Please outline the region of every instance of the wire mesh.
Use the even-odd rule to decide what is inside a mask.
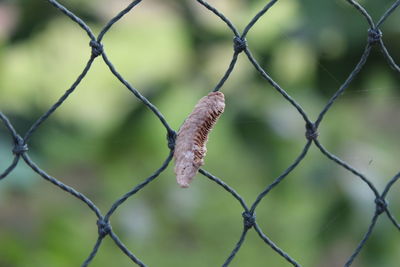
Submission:
[[[21,159],[35,172],[49,182],[84,202],[97,217],[98,238],[90,254],[84,261],[81,266],[88,266],[94,258],[104,239],[109,236],[122,251],[127,256],[135,263],[140,266],[147,266],[144,262],[126,247],[113,230],[110,223],[110,218],[123,203],[159,176],[167,167],[172,160],[176,133],[170,126],[160,111],[122,76],[108,58],[102,44],[103,37],[112,27],[116,23],[143,0],[137,0],[132,2],[108,22],[96,37],[87,24],[64,6],[55,0],[47,0],[52,5],[67,16],[87,33],[90,39],[91,55],[82,72],[70,87],[49,110],[44,113],[29,129],[23,137],[17,132],[6,115],[0,112],[0,119],[12,137],[14,142],[13,152],[14,158],[10,165],[0,174],[0,179],[7,177],[15,168]],[[132,93],[150,109],[166,129],[167,135],[167,145],[171,151],[161,166],[149,177],[126,193],[113,203],[110,209],[104,215],[100,210],[88,197],[78,191],[46,173],[28,156],[28,143],[34,133],[75,90],[89,71],[95,59],[100,56],[113,75]],[[381,193],[366,176],[346,162],[334,155],[325,148],[318,139],[318,129],[324,117],[335,102],[359,73],[367,61],[373,47],[378,47],[391,68],[400,75],[400,68],[388,51],[382,38],[384,33],[379,29],[400,4],[400,0],[395,1],[391,7],[387,9],[376,23],[365,9],[359,3],[352,0],[347,0],[367,21],[369,28],[366,32],[367,42],[361,57],[358,62],[345,81],[330,99],[319,114],[316,121],[312,121],[300,105],[284,89],[280,87],[260,65],[252,54],[246,41],[246,37],[248,33],[261,17],[265,15],[279,0],[273,0],[269,2],[254,16],[241,33],[237,29],[227,17],[210,4],[202,0],[195,0],[201,5],[223,21],[233,34],[233,55],[228,68],[213,90],[216,91],[220,90],[229,77],[235,67],[239,54],[244,53],[250,62],[263,78],[287,100],[301,115],[305,123],[305,136],[306,142],[301,152],[288,168],[259,194],[254,202],[249,204],[232,188],[223,181],[204,169],[200,169],[200,173],[211,180],[231,194],[240,204],[243,209],[243,230],[238,241],[222,266],[228,266],[241,248],[249,231],[253,229],[266,244],[289,263],[294,266],[302,266],[297,261],[279,247],[262,231],[257,222],[255,212],[260,202],[292,172],[306,156],[311,146],[315,145],[323,155],[360,179],[366,184],[375,196],[375,210],[368,228],[358,245],[344,264],[344,266],[351,266],[371,235],[380,216],[385,213],[396,229],[400,230],[400,224],[390,211],[386,197],[392,187],[400,179],[400,172],[391,178]]]

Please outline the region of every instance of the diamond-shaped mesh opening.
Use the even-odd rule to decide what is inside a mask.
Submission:
[[[117,64],[113,64],[103,43],[103,39],[118,21],[140,4],[141,0],[133,1],[124,9],[106,23],[97,36],[85,22],[74,13],[55,0],[47,1],[70,19],[86,33],[91,51],[88,60],[78,76],[65,93],[43,114],[30,127],[24,134],[19,134],[14,128],[13,123],[0,111],[0,120],[13,141],[12,153],[14,153],[14,161],[0,173],[1,180],[6,177],[15,170],[17,165],[23,161],[35,172],[46,180],[84,203],[97,216],[98,238],[91,252],[81,265],[88,266],[95,258],[99,249],[102,245],[104,238],[111,238],[117,247],[133,262],[140,266],[146,266],[142,259],[127,247],[113,229],[110,219],[119,207],[129,198],[134,198],[135,194],[159,177],[171,162],[173,153],[173,137],[175,132],[157,106],[145,96],[120,73]],[[157,167],[155,171],[115,201],[108,210],[100,210],[95,203],[84,194],[65,184],[55,177],[51,176],[29,157],[29,146],[37,131],[70,96],[81,83],[90,71],[96,59],[98,64],[104,64],[118,82],[146,106],[146,111],[151,113],[165,130],[161,135],[167,136],[164,147],[169,147],[170,152],[161,165]],[[231,253],[227,256],[223,266],[229,266],[246,241],[247,234],[251,231],[256,235],[279,256],[294,266],[300,266],[299,261],[286,252],[271,240],[267,231],[257,217],[256,213],[263,200],[267,198],[270,192],[280,185],[283,180],[292,175],[292,171],[302,164],[311,147],[335,164],[349,175],[365,185],[373,197],[369,204],[374,210],[367,229],[357,246],[346,260],[345,266],[350,266],[357,257],[373,233],[377,223],[381,217],[386,216],[391,225],[400,230],[400,225],[391,211],[391,207],[386,198],[400,177],[399,173],[388,179],[382,190],[378,190],[373,182],[359,170],[329,151],[319,139],[319,128],[326,115],[337,100],[341,96],[364,67],[373,49],[379,49],[391,68],[398,74],[400,69],[386,47],[385,32],[381,30],[385,22],[395,11],[400,4],[400,0],[393,3],[380,18],[375,19],[377,10],[373,9],[373,17],[357,2],[349,0],[345,13],[357,11],[365,26],[365,49],[361,51],[357,63],[348,75],[345,81],[339,85],[324,107],[313,120],[298,102],[273,79],[252,54],[251,44],[246,41],[247,35],[258,22],[260,18],[272,12],[277,0],[270,1],[261,9],[256,14],[241,31],[223,14],[209,3],[202,0],[197,0],[198,7],[202,8],[221,22],[232,37],[232,47],[230,63],[225,72],[214,86],[213,91],[221,90],[230,77],[238,62],[239,57],[246,59],[254,67],[253,71],[257,73],[264,79],[266,84],[274,89],[287,104],[292,106],[300,116],[299,120],[305,125],[303,145],[282,172],[272,179],[269,185],[262,189],[257,197],[252,202],[246,201],[231,187],[222,180],[206,170],[201,169],[199,173],[211,180],[215,186],[219,186],[242,207],[242,232]],[[95,20],[82,14],[85,20]],[[130,51],[130,53],[140,53],[140,51]]]

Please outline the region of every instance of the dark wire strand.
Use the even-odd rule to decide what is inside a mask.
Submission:
[[[130,4],[124,9],[120,12],[114,17],[110,20],[102,30],[98,36],[97,41],[100,42],[102,42],[101,41],[110,28],[124,16],[130,12],[135,6],[139,4],[142,0],[137,0],[135,1],[134,1]]]
[[[24,142],[28,142],[32,135],[39,127],[44,121],[46,121],[49,116],[66,101],[70,94],[72,94],[77,87],[86,75],[91,67],[92,63],[93,63],[94,59],[92,56],[87,63],[81,74],[80,74],[76,80],[72,85],[59,99],[51,108],[47,111],[33,124],[25,135],[24,138]]]
[[[86,32],[90,39],[92,50],[90,57],[83,70],[68,90],[41,116],[32,125],[23,138],[19,135],[6,115],[0,111],[0,120],[14,140],[14,147],[12,151],[15,155],[11,163],[0,175],[0,181],[12,172],[20,162],[20,157],[35,172],[47,181],[83,202],[94,212],[97,218],[98,236],[93,248],[81,266],[88,267],[97,254],[104,238],[108,236],[113,240],[117,247],[138,266],[145,267],[144,263],[128,249],[113,230],[110,221],[111,216],[124,202],[155,180],[167,168],[173,157],[176,133],[170,126],[158,108],[129,83],[116,69],[106,54],[101,43],[105,35],[119,20],[132,11],[142,0],[131,1],[127,6],[104,25],[97,38],[87,24],[72,12],[55,0],[47,1],[59,10]],[[35,132],[67,99],[72,94],[89,71],[96,57],[101,56],[111,72],[130,92],[153,112],[167,130],[167,144],[170,150],[167,157],[158,169],[147,178],[115,201],[104,217],[99,208],[85,195],[48,174],[29,158],[27,143]],[[306,134],[307,142],[299,155],[288,168],[259,194],[251,205],[246,204],[245,200],[237,191],[222,180],[204,169],[199,169],[200,173],[215,183],[237,200],[243,209],[243,230],[238,241],[222,266],[229,266],[239,252],[250,230],[254,229],[262,240],[274,251],[295,267],[302,266],[286,252],[277,246],[261,229],[256,221],[255,212],[260,203],[272,189],[278,186],[302,161],[306,156],[311,145],[315,144],[321,153],[331,160],[363,181],[375,196],[375,203],[376,209],[366,232],[357,247],[344,265],[346,267],[351,266],[366,245],[380,216],[385,213],[396,229],[400,231],[400,225],[390,210],[386,198],[394,184],[400,179],[400,172],[389,180],[381,194],[371,181],[364,175],[349,164],[331,153],[318,141],[318,127],[331,107],[359,73],[365,65],[373,45],[378,45],[391,68],[400,74],[400,69],[387,49],[382,39],[383,34],[379,28],[390,17],[400,4],[400,0],[393,3],[384,13],[376,24],[365,8],[355,0],[347,0],[366,20],[370,28],[368,32],[368,42],[360,59],[348,77],[331,98],[319,114],[316,121],[312,122],[300,104],[272,79],[270,75],[257,61],[249,49],[245,38],[251,29],[279,0],[270,0],[248,23],[241,34],[230,20],[221,12],[204,0],[195,0],[200,4],[224,22],[228,28],[234,35],[234,53],[227,69],[213,91],[219,91],[231,75],[236,65],[239,54],[244,51],[249,61],[261,75],[289,104],[297,110],[306,124]]]
[[[266,243],[275,251],[295,267],[300,267],[302,266],[298,263],[284,251],[281,249],[265,235],[256,222],[255,227],[256,232],[257,232],[261,239],[263,239],[265,243]]]
[[[395,10],[400,4],[400,0],[398,0],[387,10],[386,11],[382,16],[378,22],[377,21],[376,27],[379,28],[386,20]]]

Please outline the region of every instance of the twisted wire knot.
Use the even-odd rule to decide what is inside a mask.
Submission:
[[[112,228],[108,221],[105,221],[104,219],[100,219],[97,221],[98,231],[99,236],[103,238],[104,237],[110,233]]]
[[[167,133],[168,148],[171,150],[173,150],[175,148],[175,144],[176,138],[177,135],[175,131],[171,131]]]
[[[385,199],[381,198],[376,198],[375,201],[376,207],[376,211],[379,215],[380,214],[386,211],[388,203],[387,203]]]
[[[92,48],[92,56],[95,57],[96,57],[102,54],[103,52],[103,45],[99,42],[95,40],[91,40],[89,44]]]
[[[13,149],[13,153],[17,155],[19,155],[27,151],[28,151],[28,147],[23,138],[19,136],[17,136],[16,139],[15,144]]]
[[[246,211],[242,213],[243,218],[244,220],[244,224],[247,229],[248,229],[252,228],[255,224],[255,220],[256,220],[255,214],[252,213],[248,211]]]
[[[318,138],[319,134],[317,129],[315,125],[316,124],[310,123],[312,124],[308,123],[306,125],[306,131],[305,135],[308,140],[316,140]]]
[[[368,41],[370,44],[374,44],[378,43],[381,39],[383,35],[383,34],[380,29],[374,28],[376,29],[369,29],[368,32]]]
[[[245,38],[240,38],[242,37],[235,36],[233,40],[234,46],[234,50],[236,53],[240,53],[245,50],[247,46],[247,42]]]

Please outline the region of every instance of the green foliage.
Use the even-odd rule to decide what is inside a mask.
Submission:
[[[72,95],[34,134],[29,144],[29,154],[46,172],[88,196],[104,213],[116,199],[142,181],[159,167],[168,154],[164,128],[156,117],[110,73],[106,65],[98,57],[87,76]],[[224,23],[193,1],[144,1],[117,24],[104,37],[104,50],[119,72],[136,88],[158,107],[173,128],[177,130],[199,98],[208,93],[222,76],[232,57],[232,36]],[[303,106],[314,120],[320,111],[357,63],[367,39],[368,26],[362,17],[344,1],[308,1],[279,1],[251,30],[247,39],[252,53],[278,83]],[[136,255],[150,266],[220,266],[239,238],[242,227],[241,207],[229,194],[205,177],[198,175],[189,190],[182,190],[176,185],[172,165],[157,179],[123,204],[111,218],[113,228],[120,238]],[[342,266],[365,232],[374,212],[374,196],[363,182],[323,156],[313,146],[304,161],[262,201],[256,212],[259,225],[272,240],[305,266]],[[306,142],[304,123],[296,110],[261,77],[242,54],[231,77],[222,89],[226,96],[227,108],[210,137],[205,168],[236,189],[249,203],[293,162]],[[82,70],[90,55],[89,40],[85,32],[45,1],[24,1],[0,3],[0,8],[13,8],[16,25],[0,36],[0,108],[11,120],[21,134],[66,91]],[[21,162],[16,170],[0,183],[0,266],[79,266],[91,250],[97,238],[96,218],[84,204],[42,179]],[[320,140],[327,149],[365,173],[380,190],[398,170],[399,96],[399,75],[392,71],[380,53],[375,51],[360,74],[328,113],[320,128]],[[355,266],[396,266],[400,260],[397,249],[400,239],[391,223],[383,215]],[[287,266],[287,262],[266,246],[252,230],[231,266]],[[85,20],[95,32],[99,32],[107,20],[126,5],[124,1],[62,1]],[[223,11],[241,29],[265,3],[261,1],[209,1]],[[130,260],[107,237],[92,266],[131,266]],[[384,39],[396,61],[400,61],[399,11],[383,25]],[[0,131],[0,171],[12,161],[11,141],[2,125]],[[362,1],[376,20],[392,2]],[[393,213],[400,214],[397,184],[388,196]]]

